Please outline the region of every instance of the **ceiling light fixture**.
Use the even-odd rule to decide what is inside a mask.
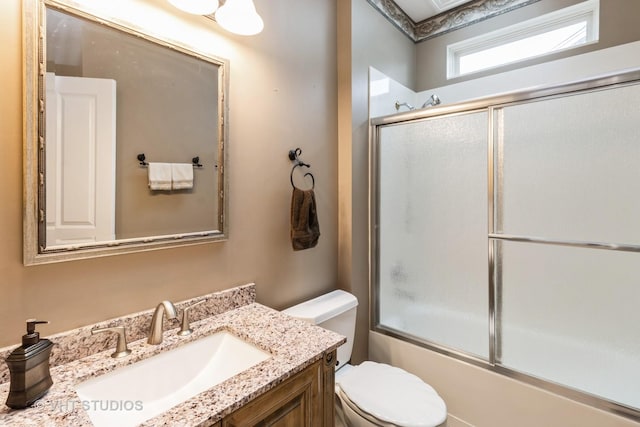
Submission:
[[[192,14],[203,15],[210,15],[214,13],[218,8],[218,0],[168,0],[172,5],[179,9]]]
[[[227,0],[216,12],[215,17],[218,24],[226,30],[239,35],[254,35],[260,33],[264,27],[263,21],[256,11],[255,6],[252,0]]]

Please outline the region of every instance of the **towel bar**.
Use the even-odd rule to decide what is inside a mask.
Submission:
[[[146,157],[144,153],[141,153],[137,155],[137,159],[139,162],[140,166],[145,167],[149,166],[147,161],[146,163]],[[192,158],[193,167],[202,168],[203,166],[204,165],[200,164],[200,160],[199,156],[197,156]]]

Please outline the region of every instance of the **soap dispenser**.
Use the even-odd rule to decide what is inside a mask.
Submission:
[[[40,339],[39,333],[35,331],[36,325],[50,322],[31,319],[26,320],[27,328],[27,334],[22,336],[22,346],[13,350],[6,360],[10,373],[10,391],[5,405],[15,409],[20,409],[28,407],[45,394],[53,384],[49,369],[49,358],[53,343],[47,339]]]

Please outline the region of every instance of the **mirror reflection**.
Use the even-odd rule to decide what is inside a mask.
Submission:
[[[45,142],[40,148],[38,168],[41,179],[37,200],[40,215],[38,229],[38,255],[73,251],[76,256],[64,255],[65,259],[90,257],[82,249],[116,250],[122,246],[132,245],[144,251],[146,245],[172,245],[225,239],[223,162],[224,158],[224,133],[223,128],[226,61],[193,52],[186,48],[150,37],[128,27],[96,20],[81,11],[40,3],[44,10],[44,44],[37,57],[43,58],[46,72],[37,91],[45,108],[38,122],[37,132]],[[158,180],[169,185],[153,185]]]

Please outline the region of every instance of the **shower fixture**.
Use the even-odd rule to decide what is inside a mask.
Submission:
[[[435,106],[441,103],[441,102],[439,98],[436,94],[432,94],[430,98],[423,104],[421,108],[425,108],[429,106]]]
[[[409,110],[413,110],[416,108],[411,105],[405,102],[401,103],[398,101],[395,102],[395,107],[397,111],[403,106],[407,107]]]

